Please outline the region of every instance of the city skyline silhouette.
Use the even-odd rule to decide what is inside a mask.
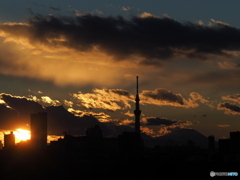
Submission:
[[[40,167],[48,171],[51,163],[57,170],[54,174],[55,177],[69,176],[75,175],[81,167],[92,169],[89,171],[85,169],[85,173],[96,172],[91,163],[115,163],[113,170],[122,166],[118,164],[132,164],[135,166],[140,162],[146,165],[151,162],[157,163],[170,163],[174,162],[189,163],[189,162],[208,163],[215,166],[215,170],[223,168],[222,163],[225,164],[224,168],[232,168],[230,176],[238,176],[238,168],[229,164],[229,162],[240,162],[240,132],[230,132],[230,139],[219,139],[217,144],[213,134],[207,137],[204,145],[208,148],[203,148],[197,145],[198,141],[191,136],[191,133],[187,133],[188,140],[184,144],[180,143],[173,139],[155,138],[154,143],[154,147],[149,147],[147,142],[149,139],[144,139],[145,133],[140,130],[140,118],[141,112],[139,104],[140,100],[138,92],[138,76],[136,76],[136,94],[134,116],[135,114],[134,131],[125,131],[117,137],[103,137],[104,132],[97,123],[94,127],[89,127],[86,129],[85,136],[73,135],[70,130],[63,132],[64,136],[47,144],[48,130],[48,116],[47,111],[30,114],[30,139],[15,144],[15,135],[12,130],[10,134],[4,134],[4,145],[0,152],[0,163],[5,172],[17,171],[23,173],[25,177],[31,177],[36,173],[40,173],[40,177],[47,175],[36,169]],[[22,162],[29,163],[34,167],[31,171],[23,168],[16,169],[7,167],[6,164],[10,160],[15,164]],[[62,171],[64,170],[55,163],[64,162],[66,165],[70,163],[68,171]],[[196,169],[188,174],[183,174],[178,172],[178,176],[187,177],[196,175]],[[98,176],[106,175],[106,171],[100,169]],[[211,171],[211,176],[217,176],[218,172]],[[205,169],[213,168],[209,164],[203,168]],[[199,176],[209,176],[209,173],[203,173]],[[166,144],[159,145],[162,141]],[[63,167],[66,168],[65,164]]]
[[[33,1],[25,0],[5,1],[0,7],[0,156],[0,169],[11,179],[44,179],[50,172],[61,178],[70,179],[70,174],[82,173],[90,179],[115,173],[114,177],[125,178],[127,173],[137,176],[141,173],[151,176],[166,179],[174,177],[219,176],[221,172],[234,177],[239,170],[234,163],[239,163],[239,135],[240,95],[239,91],[240,45],[239,1],[233,0],[229,3],[224,1],[210,2],[206,0],[197,1],[155,0],[148,2],[144,0],[132,1],[120,0],[77,1],[37,0]],[[29,173],[28,178],[23,178]]]

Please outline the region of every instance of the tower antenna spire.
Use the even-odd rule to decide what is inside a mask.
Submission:
[[[136,92],[138,95],[138,76],[136,76],[136,82],[137,80],[136,88]]]
[[[135,106],[136,106],[134,111],[135,117],[135,131],[139,137],[140,135],[140,119],[141,111],[139,106],[140,106],[139,104],[140,100],[138,92],[138,76],[136,76],[136,82],[137,80],[136,85],[136,91]]]

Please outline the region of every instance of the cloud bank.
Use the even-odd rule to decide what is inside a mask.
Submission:
[[[237,105],[232,103],[225,102],[223,103],[218,104],[218,105],[217,109],[220,110],[224,110],[225,115],[226,114],[239,115],[240,113],[240,106]]]
[[[205,60],[212,56],[218,56],[229,57],[234,55],[230,52],[239,51],[240,47],[240,39],[238,38],[240,34],[240,30],[225,23],[212,20],[211,24],[207,25],[189,22],[181,23],[171,18],[167,17],[160,18],[160,17],[146,15],[134,16],[129,20],[120,16],[114,17],[111,16],[105,17],[89,14],[85,14],[80,16],[70,17],[63,16],[57,17],[51,15],[47,16],[37,16],[30,18],[28,24],[18,23],[9,23],[0,25],[1,36],[7,37],[11,40],[16,40],[24,39],[29,42],[32,46],[58,48],[63,48],[72,49],[81,52],[86,52],[94,50],[99,50],[113,57],[115,61],[131,59],[136,56],[140,58],[140,63],[147,65],[160,65],[161,61],[176,58],[183,57],[187,58]]]
[[[158,17],[146,12],[137,16],[133,16],[128,19],[118,16],[103,16],[91,14],[79,14],[75,16],[59,16],[47,15],[49,16],[34,15],[29,19],[28,23],[4,23],[0,24],[0,49],[2,53],[0,55],[0,68],[1,74],[8,75],[34,78],[53,82],[58,85],[103,85],[113,87],[124,79],[125,75],[130,73],[135,74],[140,72],[142,68],[148,67],[163,67],[164,62],[176,59],[188,58],[186,59],[209,60],[213,57],[222,58],[227,61],[217,63],[221,69],[238,69],[237,63],[229,63],[227,59],[238,57],[239,55],[240,42],[239,38],[240,33],[239,29],[222,22],[212,20],[211,24],[195,23],[189,22],[181,23],[167,16]],[[145,68],[148,73],[152,70]],[[126,6],[123,10],[129,10]],[[219,78],[219,73],[215,77]],[[195,81],[201,81],[201,78]]]

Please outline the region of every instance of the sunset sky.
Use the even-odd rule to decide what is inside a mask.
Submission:
[[[134,121],[133,113],[136,88],[136,76],[139,76],[140,107],[142,111],[141,130],[153,137],[161,136],[177,128],[191,128],[206,136],[215,135],[216,139],[229,137],[229,132],[240,130],[240,20],[240,0],[225,1],[203,0],[199,1],[187,0],[124,0],[118,1],[100,0],[96,1],[72,0],[65,1],[53,0],[38,0],[34,1],[26,0],[8,0],[0,3],[0,111],[1,115],[0,124],[0,131],[16,129],[29,129],[29,114],[43,110],[52,113],[51,119],[56,118],[57,127],[63,126],[55,131],[51,129],[48,133],[55,134],[61,133],[65,126],[67,130],[77,125],[66,127],[69,121],[58,123],[58,119],[65,117],[82,119],[82,126],[76,126],[86,128],[96,120],[91,115],[95,117],[102,126],[124,127],[125,130],[132,129]],[[108,132],[116,133],[117,129]]]

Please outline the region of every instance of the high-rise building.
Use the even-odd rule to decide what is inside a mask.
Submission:
[[[4,134],[4,149],[11,149],[15,147],[15,134],[14,136],[13,132],[12,130],[10,134]]]
[[[238,131],[236,132],[230,132],[230,148],[232,152],[238,152],[239,154],[240,150],[240,132]]]
[[[211,136],[208,136],[208,149],[214,149],[215,147],[215,139],[213,135],[209,135]]]
[[[47,113],[45,112],[41,112],[36,114],[31,114],[30,126],[31,132],[31,143],[34,149],[45,149],[47,146]]]
[[[1,140],[0,143],[0,150],[3,149],[3,144]]]

